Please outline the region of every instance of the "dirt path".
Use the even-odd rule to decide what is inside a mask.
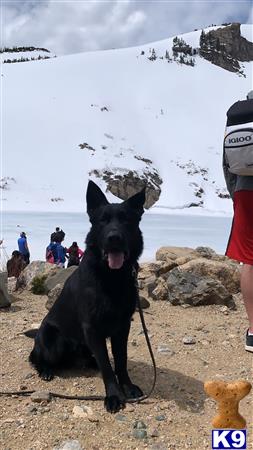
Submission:
[[[78,440],[82,450],[127,449],[178,450],[190,448],[196,450],[211,449],[211,428],[210,421],[215,413],[215,406],[212,400],[206,398],[203,389],[203,382],[208,379],[223,379],[227,381],[239,379],[252,380],[252,355],[244,351],[244,335],[247,325],[246,316],[239,295],[236,300],[237,311],[227,311],[225,307],[211,306],[195,308],[186,308],[171,306],[166,302],[153,302],[148,310],[145,310],[145,317],[155,355],[158,368],[158,376],[156,389],[152,398],[139,405],[129,405],[120,413],[112,415],[105,412],[102,402],[91,402],[71,401],[56,399],[43,406],[31,402],[31,398],[0,398],[0,448],[4,450],[39,450],[59,448],[65,440]],[[46,313],[44,297],[22,292],[9,311],[0,311],[1,370],[0,375],[0,390],[10,390],[23,388],[86,395],[104,393],[102,381],[99,374],[87,374],[80,368],[57,377],[49,384],[40,380],[28,363],[28,357],[33,341],[20,334],[42,319]],[[129,371],[134,382],[147,392],[152,382],[152,367],[138,315],[135,314],[129,342]],[[73,414],[73,406],[86,404],[92,408],[97,421],[92,422],[85,418],[76,418]],[[241,402],[240,412],[252,426],[253,412],[252,393]],[[134,425],[136,421],[145,422],[147,437],[140,439],[134,436]],[[183,340],[186,336],[192,338],[194,344],[184,344]],[[248,449],[253,449],[252,439],[248,435]]]

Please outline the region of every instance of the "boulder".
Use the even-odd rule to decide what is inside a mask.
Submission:
[[[8,278],[7,276],[7,272],[0,272],[0,308],[9,307],[11,304],[10,298],[8,294],[7,287],[7,282]]]
[[[177,260],[177,258],[189,256],[196,257],[200,256],[199,255],[194,249],[186,247],[178,247],[171,246],[167,247],[162,247],[156,251],[156,260],[161,261],[173,261]]]
[[[55,273],[51,272],[45,282],[45,289],[47,294],[55,287],[59,284],[63,287],[63,286],[65,282],[75,271],[78,267],[79,266],[71,266],[68,268],[64,269],[60,269]]]
[[[42,261],[34,261],[27,265],[23,272],[23,279],[25,287],[29,290],[32,288],[32,281],[36,276],[40,277],[44,276],[48,277],[50,275],[55,274],[60,271],[64,271],[66,269],[59,268],[58,266]]]
[[[141,294],[139,297],[140,305],[142,309],[146,309],[150,307],[150,303],[144,294]],[[137,308],[135,309],[138,309],[138,305],[137,303]]]
[[[200,246],[195,249],[195,250],[199,255],[199,257],[201,257],[209,259],[216,258],[214,257],[218,256],[216,252],[211,248],[209,247]]]
[[[145,279],[157,274],[160,268],[160,264],[155,262],[151,262],[153,263],[142,263],[140,266],[138,273],[138,279],[141,280]]]
[[[223,286],[231,293],[238,293],[240,290],[240,266],[232,261],[229,260],[225,261],[217,261],[204,258],[199,258],[190,261],[180,266],[181,270],[187,272],[192,273],[196,275],[202,276],[206,276],[216,280],[220,281]]]
[[[154,276],[151,276],[147,279],[145,281],[145,288],[147,291],[149,296],[151,295],[152,291],[156,288],[157,282],[157,277],[153,275]]]
[[[12,277],[8,277],[7,282],[7,287],[8,293],[10,293],[11,294],[17,290],[17,278],[13,276]]]
[[[212,304],[225,305],[232,309],[236,307],[232,296],[222,284],[219,280],[185,271],[178,268],[174,268],[169,272],[167,280],[168,294],[168,300],[174,305],[182,305],[187,304],[191,306],[210,305]]]
[[[72,266],[66,269],[63,269],[57,273],[49,277],[45,282],[45,289],[48,296],[48,299],[45,306],[49,311],[53,305],[56,300],[59,296],[67,279],[74,273],[77,268],[77,266]]]
[[[59,296],[62,290],[63,286],[63,284],[57,284],[53,289],[48,292],[48,298],[46,302],[45,306],[49,311],[53,305],[54,304],[56,300]]]
[[[161,277],[160,276],[157,280],[157,285],[154,290],[150,293],[150,297],[154,300],[167,300],[168,298],[168,287],[166,281]]]

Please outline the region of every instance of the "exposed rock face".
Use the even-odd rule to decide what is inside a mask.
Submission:
[[[222,284],[221,282],[210,277],[206,277],[193,273],[183,271],[178,268],[174,268],[169,274],[167,279],[168,295],[168,300],[174,305],[188,304],[192,306],[208,305],[213,304],[225,305],[233,309],[235,306],[232,296]]]
[[[90,174],[93,174],[97,177],[101,178],[105,181],[107,185],[107,189],[113,194],[123,200],[127,200],[131,196],[140,191],[146,186],[146,201],[144,207],[148,210],[159,198],[161,191],[160,185],[162,184],[162,180],[159,175],[155,168],[150,167],[150,168],[143,172],[142,176],[136,172],[131,170],[125,171],[120,174],[115,175],[114,173],[107,170],[102,172],[95,170]]]
[[[202,32],[200,40],[200,47],[199,54],[206,59],[214,64],[219,66],[229,71],[236,72],[240,72],[240,61],[253,61],[253,43],[241,36],[240,27],[240,23],[234,23],[223,28],[219,28],[215,30],[212,30],[207,33]]]
[[[197,247],[196,249],[185,247],[162,247],[156,253],[156,262],[142,264],[138,275],[140,291],[141,295],[145,295],[152,300],[168,300],[174,305],[185,305],[194,306],[214,304],[225,305],[231,308],[236,307],[232,296],[240,291],[240,265],[217,253],[209,247]]]
[[[222,262],[209,260],[204,258],[197,258],[181,266],[181,270],[185,271],[185,272],[197,274],[205,277],[207,276],[219,281],[220,281],[227,290],[232,293],[237,293],[240,288],[240,272],[238,264],[234,263],[231,261]]]

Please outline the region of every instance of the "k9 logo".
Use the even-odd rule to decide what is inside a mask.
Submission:
[[[247,448],[246,445],[246,430],[212,430],[212,450],[227,449],[241,449],[245,450]]]

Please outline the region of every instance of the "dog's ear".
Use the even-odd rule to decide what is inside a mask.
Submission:
[[[92,214],[97,208],[103,205],[107,205],[109,203],[101,190],[93,181],[89,180],[86,196],[87,206],[87,211],[88,215]]]
[[[144,210],[144,206],[146,195],[145,197],[146,187],[144,187],[141,191],[131,197],[127,200],[125,202],[127,205],[133,209],[137,210],[141,214],[143,214]]]

